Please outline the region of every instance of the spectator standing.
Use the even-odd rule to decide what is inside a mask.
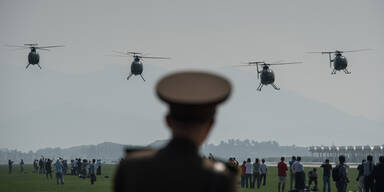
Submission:
[[[314,168],[310,171],[309,170],[308,178],[309,176],[308,188],[309,190],[318,191],[318,181],[317,170],[318,169]],[[313,181],[315,185],[311,190],[311,185]]]
[[[42,158],[40,158],[39,163],[39,174],[42,174],[43,172],[43,163],[44,163]]]
[[[326,159],[324,163],[320,166],[323,168],[323,192],[326,192],[327,187],[328,188],[328,192],[331,192],[331,188],[330,181],[332,166],[330,163],[329,159]]]
[[[47,158],[43,158],[43,165],[42,170],[43,168],[42,172],[43,170],[43,174],[47,173],[44,171],[46,171],[46,167],[45,167],[47,162]]]
[[[71,175],[75,175],[75,166],[74,168],[75,164],[73,158],[71,161]]]
[[[67,171],[68,167],[67,160],[64,160],[62,161],[63,165],[63,175],[67,175]]]
[[[278,192],[284,192],[285,190],[286,179],[287,175],[286,171],[288,170],[287,164],[283,161],[285,161],[285,158],[283,157],[281,157],[281,161],[279,162],[277,166],[278,170]],[[281,191],[280,189],[281,187]]]
[[[241,170],[241,188],[245,188],[246,184],[245,186],[246,174],[246,172],[245,174],[246,170],[246,168],[245,164],[246,166],[246,161],[243,161],[243,164],[240,166]]]
[[[260,177],[261,175],[260,181],[260,183],[262,179],[263,181],[263,186],[267,185],[266,184],[267,167],[267,165],[265,164],[265,160],[263,159],[262,159],[262,163],[260,167],[260,174],[261,172]]]
[[[49,175],[52,180],[52,160],[48,159],[47,159],[44,167],[45,167],[46,170],[45,171],[46,178],[49,179],[49,177],[48,177]]]
[[[23,159],[21,159],[20,164],[20,172],[23,173],[24,173],[24,163]]]
[[[87,176],[87,169],[88,161],[85,159],[84,158],[81,166],[81,176],[84,180]]]
[[[246,183],[245,181],[246,188],[251,187],[252,187],[253,184],[252,183],[253,166],[253,165],[250,158],[248,158],[246,164],[245,163],[246,171],[245,170],[246,178]]]
[[[301,158],[299,155],[296,159],[295,163],[292,165],[293,171],[295,175],[295,189],[299,192],[303,192],[305,187],[305,177],[304,168],[301,162]]]
[[[38,161],[36,158],[33,163],[34,169],[33,173],[38,173]]]
[[[365,192],[373,192],[374,190],[374,185],[373,170],[374,168],[373,157],[370,155],[367,156],[367,161],[364,165],[364,180]]]
[[[258,158],[257,159],[256,157],[255,162],[253,165],[253,182],[252,180],[253,185],[252,188],[254,188],[257,184],[257,188],[261,187],[260,186],[260,166],[261,168],[260,162]]]
[[[59,160],[61,159],[57,159],[56,163],[54,165],[56,168],[56,176],[57,184],[59,184],[59,180],[60,180],[60,183],[63,184],[64,184],[63,177],[63,165],[61,161]]]
[[[296,161],[296,156],[292,156],[292,158],[289,162],[290,179],[290,191],[294,190],[293,189],[293,185],[295,176],[293,169],[292,165],[293,167],[293,165]]]
[[[356,180],[358,183],[359,192],[363,192],[365,191],[364,182],[364,165],[366,162],[366,160],[362,160],[362,162],[359,166],[358,164],[357,171],[358,169],[358,175],[356,179]]]
[[[96,173],[97,175],[101,175],[101,159],[98,159],[97,162],[97,169]]]
[[[376,192],[380,192],[384,191],[384,156],[380,156],[379,161],[379,162],[374,168],[373,172],[373,176],[375,180],[375,184],[374,185]]]
[[[9,174],[13,173],[12,172],[13,165],[13,161],[9,160],[8,161]]]
[[[346,192],[347,186],[347,182],[348,184],[349,180],[347,176],[347,167],[345,164],[345,156],[341,155],[340,157],[339,155],[339,164],[333,169],[332,174],[333,178],[336,183],[336,187],[338,191],[339,192]]]
[[[94,183],[96,180],[95,168],[95,164],[96,160],[94,158],[91,163],[89,165],[89,172],[91,183],[91,184],[95,184]]]

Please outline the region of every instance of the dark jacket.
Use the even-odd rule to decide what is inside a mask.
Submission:
[[[128,153],[125,159],[121,161],[115,176],[114,187],[114,192],[123,192],[127,191],[134,192],[144,192],[157,191],[178,192],[182,191],[187,192],[211,192],[218,191],[223,192],[236,191],[236,187],[237,170],[224,163],[215,161],[202,159],[198,153],[198,148],[190,141],[183,139],[173,139],[166,147],[158,151],[149,150],[139,151]]]
[[[374,167],[373,172],[373,176],[375,180],[375,188],[377,192],[382,191],[384,191],[384,163],[379,163]]]

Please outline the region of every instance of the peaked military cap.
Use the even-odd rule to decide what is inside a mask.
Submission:
[[[156,86],[156,92],[159,98],[166,103],[169,104],[170,115],[177,120],[184,121],[203,121],[213,117],[215,113],[216,106],[224,101],[229,97],[231,90],[231,85],[229,81],[223,77],[214,74],[203,72],[179,72],[167,76],[161,79]]]

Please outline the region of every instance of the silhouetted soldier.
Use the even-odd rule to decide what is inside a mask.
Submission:
[[[231,88],[230,84],[226,79],[212,74],[196,72],[183,72],[170,75],[160,80],[156,88],[158,97],[169,105],[169,111],[165,118],[168,126],[172,134],[172,138],[167,146],[158,151],[152,150],[128,150],[125,158],[120,164],[115,177],[114,192],[123,192],[127,191],[134,192],[142,191],[193,192],[215,191],[226,192],[231,192],[236,191],[237,170],[231,165],[218,161],[201,158],[198,151],[210,132],[213,126],[216,106],[226,100],[230,93]]]

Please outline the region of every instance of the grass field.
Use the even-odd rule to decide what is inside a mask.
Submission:
[[[97,177],[97,182],[92,186],[89,179],[83,179],[73,176],[64,176],[65,185],[57,185],[55,175],[53,174],[53,179],[47,180],[45,176],[32,173],[32,165],[26,165],[24,174],[19,173],[19,166],[15,167],[12,174],[8,174],[8,165],[0,165],[0,192],[89,192],[107,192],[112,191],[113,174],[116,167],[115,165],[104,165],[102,169],[102,176]],[[252,191],[269,192],[277,191],[277,171],[275,167],[269,167],[267,177],[267,185],[263,186],[259,189],[243,189],[240,191],[248,192]],[[357,191],[357,183],[355,179],[357,175],[357,169],[348,169],[348,175],[351,181],[348,186],[348,191]],[[322,177],[319,177],[319,188],[322,192]],[[336,191],[334,183],[332,181],[332,191]],[[320,168],[318,175],[322,176],[322,171]],[[107,175],[110,178],[103,178]],[[305,170],[308,172],[309,168]]]

